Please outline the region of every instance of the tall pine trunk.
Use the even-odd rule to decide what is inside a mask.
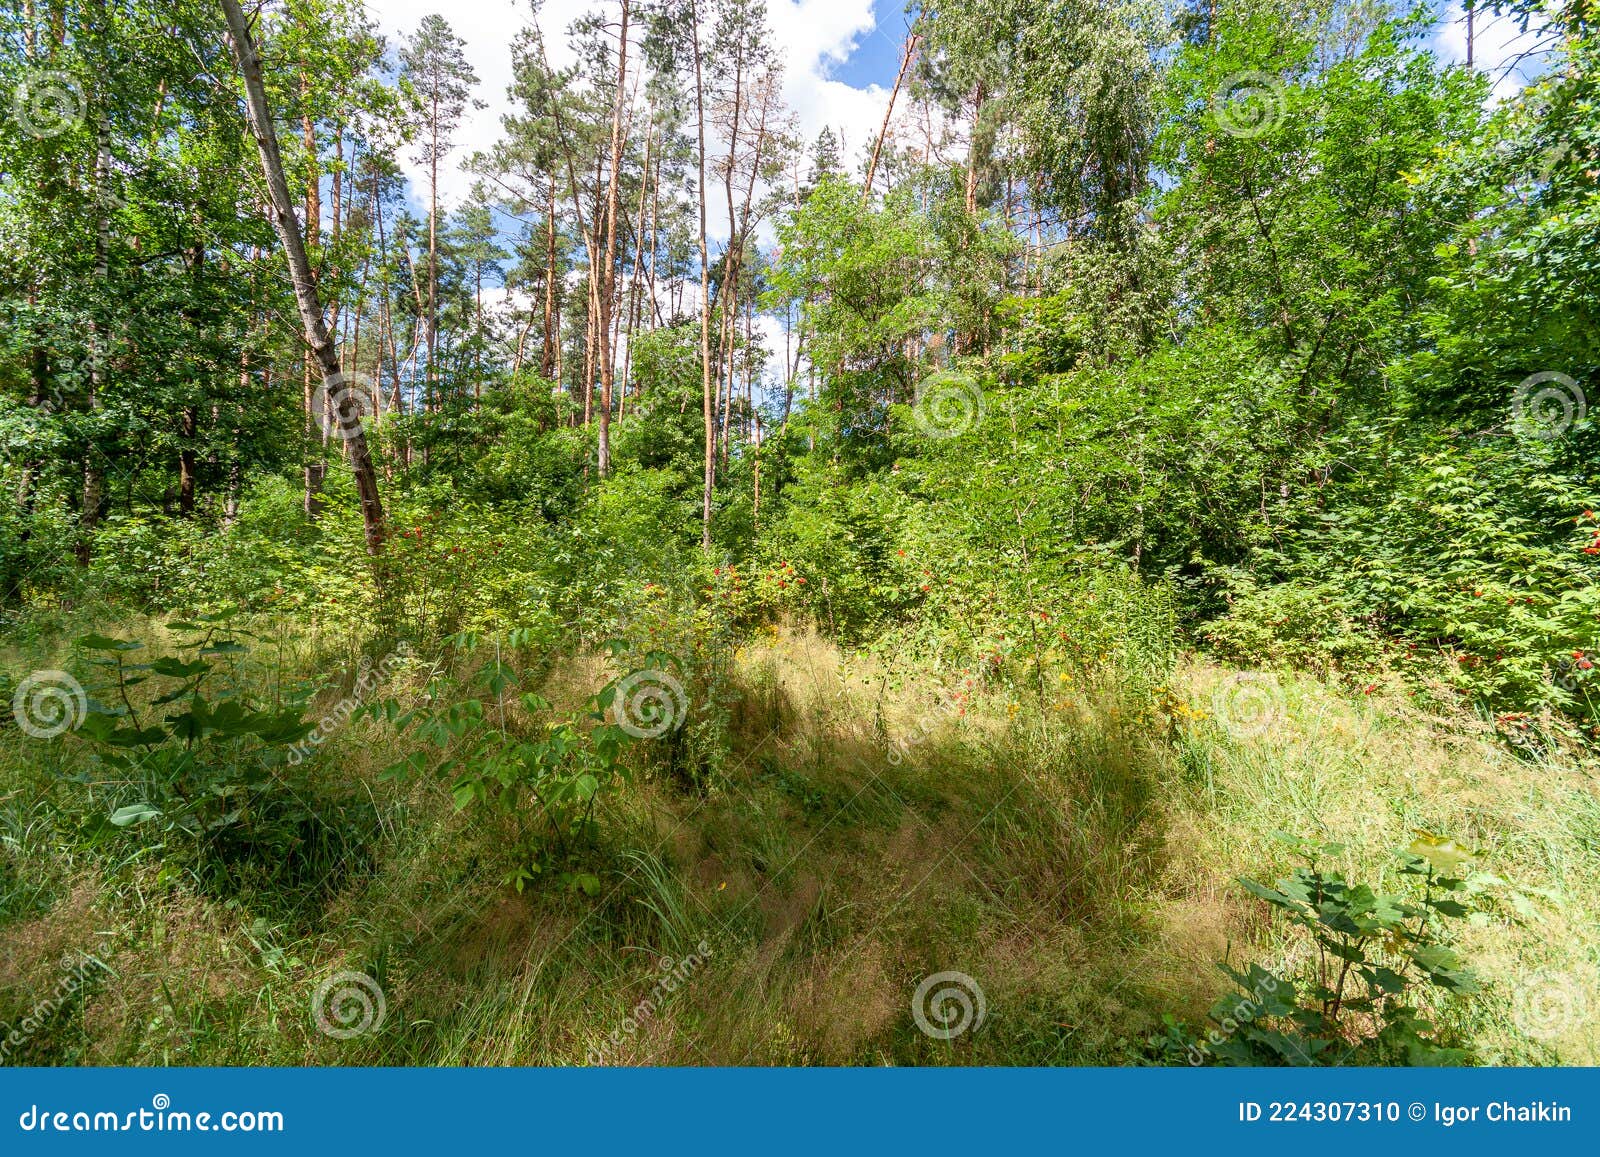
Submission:
[[[710,331],[709,274],[706,235],[706,157],[704,87],[700,50],[697,0],[691,0],[690,12],[695,74],[698,142],[699,230],[698,236],[700,272],[702,388],[704,433],[702,548],[708,552],[712,544],[711,530],[715,461],[715,400],[712,373]]]
[[[611,128],[609,177],[605,215],[604,264],[600,272],[596,332],[600,340],[599,356],[601,381],[600,416],[598,438],[598,474],[604,478],[610,471],[610,425],[615,373],[611,334],[618,227],[618,203],[623,143],[623,114],[626,101],[626,79],[630,0],[621,0],[618,67]]]

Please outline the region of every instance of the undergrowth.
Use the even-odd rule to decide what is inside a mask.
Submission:
[[[571,719],[617,720],[612,692],[650,650],[553,657],[519,639],[413,653],[364,694],[359,659],[319,680],[262,628],[263,647],[240,659],[314,693],[306,719],[334,723],[296,767],[281,759],[241,834],[276,833],[260,844],[143,821],[85,836],[86,819],[130,804],[96,745],[79,736],[44,743],[6,727],[0,795],[0,1022],[37,1024],[10,1058],[34,1063],[413,1064],[1097,1064],[1184,1062],[1150,1043],[1173,1023],[1198,1024],[1230,986],[1212,962],[1292,976],[1307,964],[1306,945],[1234,879],[1274,880],[1291,866],[1280,830],[1338,842],[1319,867],[1391,892],[1415,830],[1447,833],[1474,852],[1485,882],[1451,947],[1481,978],[1483,991],[1429,1004],[1431,1023],[1481,1062],[1593,1063],[1600,814],[1587,773],[1558,756],[1536,767],[1469,718],[1424,716],[1399,692],[1349,697],[1309,677],[1239,673],[1188,661],[1147,692],[1103,669],[1085,676],[1057,670],[1042,706],[1028,667],[935,671],[839,649],[809,633],[770,629],[724,650],[675,635],[684,713],[659,734],[615,749],[615,784],[597,775],[556,861],[538,861],[537,801],[523,775],[591,776]],[[981,992],[983,1018],[947,1041],[919,1029],[912,998],[925,977],[959,972]],[[383,996],[383,1018],[350,1038],[327,1034],[347,975],[365,976]],[[514,775],[473,755],[479,728],[500,747],[496,697],[517,703],[507,728],[539,758]],[[83,984],[41,1019],[35,1006],[56,987],[64,960],[94,959]],[[462,735],[395,725],[472,702]],[[160,650],[161,626],[127,631]]]

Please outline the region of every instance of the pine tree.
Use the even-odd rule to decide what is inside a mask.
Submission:
[[[467,107],[484,108],[483,102],[472,99],[472,90],[479,80],[465,56],[464,43],[440,15],[428,15],[400,53],[403,79],[411,85],[419,119],[420,141],[414,160],[428,168],[429,180],[428,260],[426,279],[426,310],[423,321],[427,358],[427,405],[431,408],[438,406],[439,377],[437,372],[439,255],[439,165],[454,146],[454,136]]]

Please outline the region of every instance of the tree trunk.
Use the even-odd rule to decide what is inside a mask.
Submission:
[[[649,267],[647,287],[648,299],[651,305],[650,322],[647,328],[653,332],[659,313],[657,302],[656,239],[659,228],[660,180],[661,158],[658,150],[654,178],[652,182],[652,199],[651,218],[648,234],[652,241],[649,257]]]
[[[654,125],[652,121],[647,127],[644,156],[641,171],[641,182],[632,274],[628,297],[626,337],[622,391],[624,404],[632,370],[632,358],[634,339],[638,320],[642,267],[645,249],[645,221]]]
[[[884,119],[871,156],[863,187],[863,205],[867,204],[870,199],[873,183],[881,152],[889,127],[895,103],[915,55],[920,38],[919,33],[911,32],[907,38],[899,71],[886,108]]]
[[[97,148],[94,175],[97,206],[94,277],[98,289],[102,292],[109,279],[110,203],[106,186],[110,179],[111,161],[111,128],[108,114],[102,106],[97,112]],[[79,528],[80,532],[75,553],[79,565],[87,566],[91,560],[93,536],[105,506],[104,475],[95,460],[96,447],[86,443]],[[90,321],[89,388],[87,408],[91,413],[100,407],[104,388],[104,370],[106,338],[96,317]],[[105,15],[103,4],[99,14]]]
[[[297,223],[263,81],[260,60],[239,0],[221,0],[228,27],[230,45],[244,81],[251,129],[259,150],[271,204],[271,219],[286,256],[307,343],[321,369],[328,408],[336,414],[358,492],[368,554],[380,555],[384,540],[384,513],[369,448],[361,424],[359,409],[343,385],[337,355],[328,334],[304,242]]]
[[[437,394],[439,378],[436,371],[437,327],[438,261],[437,249],[439,104],[437,86],[432,96],[430,171],[429,248],[426,329],[427,357],[427,396],[424,409],[431,411],[439,406]]]
[[[690,11],[694,53],[698,137],[699,235],[701,318],[701,350],[704,435],[702,549],[709,552],[712,544],[711,526],[715,463],[715,400],[713,392],[710,339],[709,275],[706,237],[707,227],[706,215],[705,134],[704,85],[698,33],[698,0],[691,0]]]
[[[630,0],[621,0],[618,68],[611,126],[610,167],[606,206],[604,261],[597,290],[599,306],[596,331],[601,343],[598,352],[601,381],[600,417],[598,439],[598,474],[604,478],[610,471],[610,425],[615,373],[611,339],[611,323],[618,228],[617,224],[623,141],[623,115],[627,92],[626,79]]]
[[[985,89],[981,79],[975,86],[973,98],[973,114],[971,138],[968,151],[965,187],[965,207],[968,214],[975,213],[977,208],[978,158],[977,154],[981,115],[985,94]]]
[[[178,499],[180,516],[187,519],[193,515],[195,508],[197,470],[198,462],[194,444],[198,430],[198,412],[194,406],[185,406],[182,412],[180,422],[180,433],[182,444],[179,455],[180,478]]]
[[[316,163],[317,151],[314,122],[309,112],[310,79],[308,74],[301,72],[300,91],[302,102],[307,109],[302,116],[303,145],[309,158],[310,170],[304,197],[305,241],[307,250],[315,249],[319,241],[320,221],[320,181]],[[313,354],[308,349],[303,355],[302,373],[303,428],[306,450],[319,441],[319,433],[315,413],[315,366]],[[323,510],[320,495],[327,468],[326,460],[308,457],[303,470],[303,509],[308,520],[315,520]]]
[[[733,389],[733,357],[736,329],[733,311],[737,308],[737,276],[742,245],[737,224],[734,191],[734,175],[743,109],[745,71],[742,51],[737,54],[733,64],[734,84],[729,136],[729,153],[723,173],[729,237],[724,253],[722,285],[718,299],[719,323],[719,372],[718,391],[721,396],[721,454],[723,471],[727,471],[729,460],[729,437]],[[727,376],[725,391],[720,377],[724,372]]]
[[[550,190],[547,208],[547,250],[546,257],[543,344],[541,363],[541,375],[548,379],[555,373],[558,334],[555,324],[557,261],[556,230],[556,179],[553,171],[550,176]]]

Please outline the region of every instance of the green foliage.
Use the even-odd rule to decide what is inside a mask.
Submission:
[[[293,917],[339,887],[342,880],[362,864],[377,823],[370,803],[299,770],[289,752],[313,730],[303,718],[304,697],[286,693],[264,702],[251,688],[259,685],[260,672],[249,667],[251,633],[228,611],[168,622],[174,652],[138,662],[143,643],[95,634],[79,637],[74,645],[87,669],[95,671],[82,721],[53,743],[93,753],[64,778],[59,818],[72,845],[126,857],[115,848],[130,841],[160,859],[162,880],[191,877],[205,890]]]
[[[919,61],[919,85],[950,114],[971,120],[978,200],[988,206],[998,201],[1004,174],[1025,174],[1038,201],[1065,216],[1092,215],[1095,228],[1116,240],[1121,208],[1136,196],[1144,178],[1160,76],[1155,63],[1168,41],[1158,6],[1139,3],[1104,6],[1057,0],[1022,0],[1001,6],[970,0],[943,0],[922,10],[927,48]]]
[[[534,692],[515,693],[519,677],[496,643],[496,654],[462,679],[438,675],[428,688],[428,705],[408,710],[393,698],[365,706],[359,714],[380,720],[425,745],[383,771],[381,779],[402,779],[426,773],[444,782],[457,810],[487,812],[511,831],[514,864],[503,880],[521,893],[530,881],[546,876],[593,897],[601,886],[592,861],[599,830],[595,815],[597,804],[624,784],[630,771],[622,756],[635,738],[620,726],[606,721],[617,690],[614,682],[598,691],[580,718],[547,720],[552,704]],[[481,645],[478,637],[467,633],[452,640],[460,660],[473,655]],[[513,651],[534,641],[528,632],[515,631],[504,641]]]
[[[925,187],[905,187],[892,194],[881,208],[863,202],[856,186],[838,177],[819,183],[781,234],[781,251],[773,271],[769,303],[800,301],[810,339],[809,360],[824,372],[816,406],[807,413],[836,449],[855,463],[880,464],[887,424],[884,399],[911,401],[928,366],[908,352],[930,332],[939,336],[928,348],[931,353],[947,335],[969,343],[992,331],[992,302],[1003,281],[1004,264],[1015,249],[1009,234],[966,213],[951,177],[927,173]]]
[[[1470,1050],[1450,1043],[1421,1007],[1428,994],[1460,998],[1478,992],[1478,982],[1447,944],[1444,922],[1468,916],[1472,897],[1482,886],[1470,870],[1476,855],[1449,839],[1422,832],[1400,857],[1400,873],[1415,886],[1408,895],[1385,894],[1317,866],[1320,858],[1340,855],[1343,845],[1281,837],[1308,862],[1271,887],[1245,878],[1240,884],[1285,920],[1297,942],[1290,953],[1308,962],[1293,975],[1285,975],[1252,963],[1247,970],[1218,965],[1238,989],[1220,998],[1208,1015],[1216,1027],[1204,1037],[1168,1016],[1165,1034],[1149,1041],[1165,1060],[1236,1065],[1459,1064],[1470,1059]]]
[[[841,485],[840,468],[806,462],[788,491],[784,508],[763,534],[764,551],[770,558],[788,560],[799,570],[796,585],[805,589],[798,597],[812,619],[843,639],[855,640],[893,621],[914,602],[895,559],[897,510],[904,501],[893,486],[873,484],[858,486]]]
[[[309,733],[299,705],[260,705],[239,689],[233,664],[249,650],[240,640],[249,633],[226,627],[233,614],[226,612],[168,624],[179,656],[163,656],[146,663],[128,662],[145,644],[96,635],[80,636],[74,645],[87,654],[85,662],[103,671],[106,688],[97,695],[75,735],[97,746],[99,759],[135,798],[112,811],[105,821],[116,828],[155,822],[163,832],[196,840],[248,822],[253,795],[268,790],[272,769],[281,764],[281,749]],[[143,709],[134,701],[133,689],[150,682],[141,699],[158,690]],[[222,684],[212,698],[207,696],[212,684]]]
[[[1246,667],[1284,666],[1313,671],[1327,677],[1371,671],[1381,666],[1385,658],[1385,643],[1372,624],[1351,617],[1360,611],[1345,585],[1307,581],[1258,586],[1244,575],[1227,588],[1228,611],[1204,625],[1203,638],[1220,656]]]

